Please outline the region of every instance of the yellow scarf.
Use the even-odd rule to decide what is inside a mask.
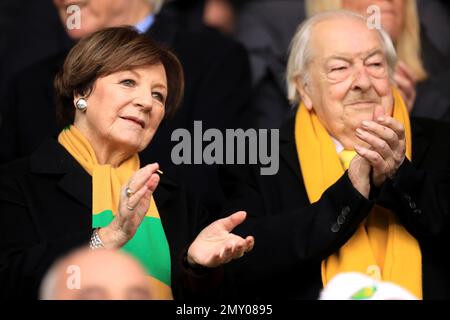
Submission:
[[[352,271],[366,273],[397,284],[407,289],[420,299],[422,298],[422,265],[420,248],[418,243],[398,221],[395,215],[386,209],[375,205],[367,220],[367,230],[363,223],[359,227],[353,236],[335,253],[322,262],[322,279],[324,287],[337,273]],[[336,182],[344,173],[344,169],[341,163],[334,144],[328,133],[314,112],[309,112],[302,102],[296,115],[295,130],[296,146],[302,174],[310,203],[314,203],[319,200],[323,192]],[[404,125],[406,138],[406,156],[411,159],[412,144],[409,117],[406,107],[397,89],[393,89],[394,101],[393,117]]]
[[[139,156],[136,154],[126,160],[118,167],[114,168],[110,165],[99,165],[95,153],[89,142],[75,126],[71,126],[64,129],[58,136],[58,141],[92,177],[92,183],[93,195],[92,199],[93,219],[93,227],[105,227],[113,220],[119,206],[120,192],[122,187],[140,167]],[[152,296],[156,299],[173,299],[171,288],[171,274],[170,251],[155,201],[152,196],[150,205],[145,217],[134,236],[123,248],[141,262],[147,272]]]

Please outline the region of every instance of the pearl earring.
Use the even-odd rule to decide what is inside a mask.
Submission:
[[[88,105],[87,104],[86,100],[83,98],[81,98],[77,100],[75,105],[77,109],[81,111],[81,112],[85,112],[87,108]]]

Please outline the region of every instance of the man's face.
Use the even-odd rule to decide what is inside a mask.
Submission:
[[[312,59],[308,67],[308,76],[304,83],[299,82],[300,93],[304,102],[308,109],[313,109],[329,133],[344,145],[346,149],[353,149],[355,144],[364,145],[355,135],[356,128],[361,127],[362,120],[372,120],[375,106],[380,104],[384,109],[386,114],[392,114],[393,99],[390,84],[387,62],[381,38],[375,30],[369,30],[364,22],[351,18],[336,18],[326,21],[320,22],[312,28],[311,43]]]

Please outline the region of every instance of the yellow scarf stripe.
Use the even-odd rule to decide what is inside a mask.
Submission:
[[[89,142],[77,128],[72,125],[61,132],[58,137],[58,141],[92,177],[93,201],[92,205],[93,213],[93,227],[104,227],[112,221],[119,205],[120,193],[122,188],[140,167],[139,156],[136,154],[123,162],[119,167],[115,168],[110,165],[99,165],[95,152]],[[170,251],[154,198],[152,196],[149,208],[144,219],[138,229],[135,236],[122,248],[138,259],[155,281],[164,285],[154,286],[159,290],[155,294],[163,299],[172,299],[170,284],[171,265],[170,260]]]
[[[337,273],[352,271],[366,273],[379,276],[384,280],[393,282],[407,289],[419,298],[422,298],[422,265],[420,248],[418,243],[397,220],[395,215],[388,210],[375,205],[368,218],[367,228],[362,224],[351,238],[335,253],[322,262],[322,279],[324,287]],[[296,116],[295,135],[297,151],[304,182],[310,203],[318,201],[325,190],[335,183],[344,173],[344,169],[337,154],[335,146],[328,133],[314,112],[309,112],[302,103],[299,108]],[[393,117],[404,125],[406,141],[406,156],[411,160],[412,146],[411,129],[407,109],[397,89],[393,89],[394,103]]]

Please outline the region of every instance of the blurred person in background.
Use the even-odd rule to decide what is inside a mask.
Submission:
[[[251,102],[252,118],[252,126],[260,128],[279,128],[282,124],[292,113],[292,108],[286,97],[287,93],[284,77],[286,68],[289,44],[299,23],[305,19],[304,0],[250,0],[241,3],[236,14],[235,36],[248,50],[250,57],[252,73],[252,98]]]
[[[446,58],[435,48],[421,28],[415,0],[311,0],[306,0],[307,13],[309,17],[320,12],[341,8],[353,11],[366,16],[374,15],[374,11],[369,10],[369,6],[374,5],[380,9],[382,27],[387,31],[395,45],[398,56],[398,62],[395,70],[394,79],[404,98],[409,111],[412,115],[437,119],[450,120],[450,94],[448,90],[448,82],[450,78],[450,67]]]
[[[421,23],[422,26],[427,35],[436,47],[450,60],[450,41],[448,34],[445,30],[450,30],[450,3],[446,0],[417,0],[417,5]]]

